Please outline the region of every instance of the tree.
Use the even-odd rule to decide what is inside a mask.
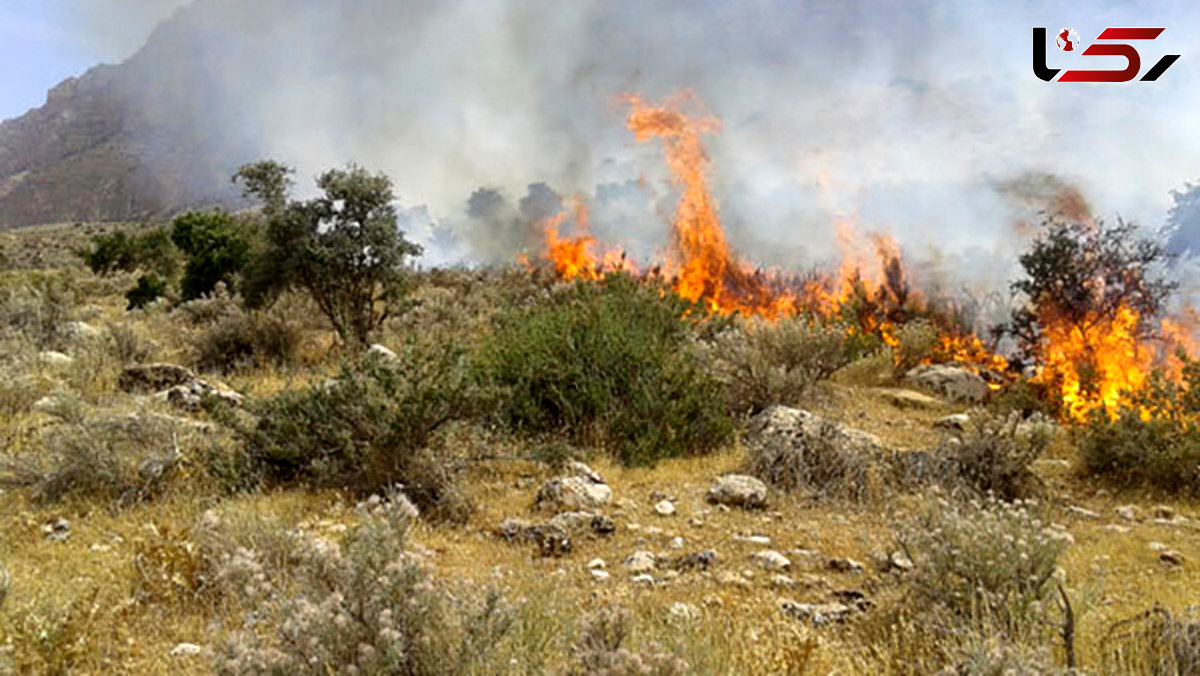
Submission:
[[[1156,330],[1154,321],[1177,284],[1162,278],[1159,269],[1170,257],[1162,243],[1138,234],[1136,226],[1119,219],[1115,227],[1101,223],[1084,223],[1053,218],[1043,224],[1041,232],[1028,252],[1018,258],[1026,276],[1012,284],[1012,289],[1028,301],[1014,310],[1009,323],[998,327],[998,331],[1015,337],[1023,353],[1030,358],[1038,354],[1048,322],[1065,322],[1087,340],[1110,327],[1123,307],[1136,312],[1139,319],[1136,331],[1138,337],[1150,337]]]
[[[236,288],[236,278],[245,266],[248,260],[250,246],[248,238],[239,229],[232,216],[223,211],[208,212],[190,212],[177,217],[172,224],[171,239],[187,256],[187,261],[180,285],[183,300],[191,300],[211,293],[219,282],[223,282],[231,289]]]
[[[306,289],[344,342],[358,346],[366,345],[372,332],[386,319],[405,307],[408,289],[407,257],[421,255],[422,247],[405,239],[398,227],[391,180],[383,174],[373,174],[357,166],[328,171],[316,180],[324,196],[305,201],[287,201],[290,169],[276,162],[262,162],[241,168],[235,178],[241,181],[247,194],[263,200],[267,242],[255,261],[254,283],[246,295],[253,304],[268,301],[284,289],[295,286]]]
[[[91,241],[91,248],[82,250],[77,253],[95,274],[106,275],[119,271],[132,272],[140,270],[165,278],[173,277],[177,269],[178,255],[166,230],[158,228],[148,232],[132,235],[120,230],[110,234],[94,236]]]

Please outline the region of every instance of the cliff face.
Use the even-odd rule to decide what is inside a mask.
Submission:
[[[256,145],[224,132],[220,121],[237,112],[230,92],[213,77],[214,68],[239,58],[235,43],[222,43],[219,60],[212,33],[218,26],[210,19],[219,0],[190,6],[162,24],[138,53],[120,65],[98,65],[80,77],[68,79],[49,91],[45,105],[17,118],[0,123],[0,229],[38,223],[137,219],[189,207],[236,204],[239,195],[228,179],[241,162],[255,159]]]

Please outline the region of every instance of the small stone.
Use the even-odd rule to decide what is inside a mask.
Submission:
[[[637,574],[631,578],[631,582],[635,584],[652,585],[656,582],[654,577],[648,574]]]
[[[1184,562],[1184,558],[1182,554],[1175,550],[1164,550],[1159,555],[1159,560],[1171,566],[1182,566]]]
[[[661,516],[671,516],[675,514],[676,510],[674,503],[668,500],[662,500],[655,504],[654,508],[655,512]]]
[[[848,618],[853,611],[851,607],[841,603],[831,603],[819,604],[799,603],[785,599],[780,605],[784,613],[803,622],[808,622],[814,626],[818,626],[830,623],[843,621]]]
[[[1154,518],[1170,521],[1176,519],[1176,510],[1168,505],[1160,504],[1154,506],[1152,512]]]
[[[1117,516],[1127,521],[1136,521],[1139,519],[1138,508],[1134,505],[1130,504],[1116,507],[1114,510]]]
[[[623,564],[626,569],[633,575],[647,573],[655,568],[657,564],[657,560],[654,554],[647,551],[641,550],[635,552],[626,559]]]
[[[367,359],[374,360],[383,364],[394,364],[399,361],[399,357],[394,351],[380,344],[372,344],[368,349],[365,355]]]
[[[864,566],[859,562],[849,558],[833,558],[828,561],[828,567],[833,570],[840,572],[846,572],[856,574],[861,574],[864,570]]]
[[[1100,514],[1094,511],[1075,505],[1067,506],[1067,511],[1073,515],[1076,516],[1089,519],[1097,519],[1102,518]]]
[[[587,568],[593,570],[602,569],[606,568],[606,563],[603,559],[599,558],[595,558],[587,563]]]
[[[1153,541],[1148,544],[1149,549],[1155,552],[1162,552],[1168,549],[1166,545],[1160,542]]]
[[[42,531],[48,540],[56,542],[62,542],[69,538],[71,526],[70,522],[66,518],[59,517],[51,522],[47,523],[42,526]]]
[[[771,577],[769,581],[769,585],[775,588],[782,589],[790,589],[795,587],[797,583],[794,579],[786,575],[780,574],[776,574]]]
[[[740,535],[734,535],[735,540],[763,546],[768,546],[772,543],[770,537],[763,535],[750,535],[746,536]]]
[[[683,548],[685,544],[684,538],[677,536],[670,541],[669,546],[672,549],[678,550]]]
[[[778,552],[773,550],[763,550],[752,555],[752,560],[764,570],[773,571],[785,570],[791,566],[791,562],[784,556]]]
[[[75,359],[67,354],[55,351],[44,351],[39,354],[39,361],[47,365],[57,367],[68,367],[74,364]]]
[[[964,413],[960,413],[946,416],[934,422],[934,426],[938,428],[954,430],[960,431],[965,430],[970,420],[968,415]]]
[[[89,550],[95,553],[106,553],[111,551],[113,549],[110,545],[99,543],[93,543],[89,548]]]
[[[610,573],[604,570],[597,569],[593,569],[589,571],[592,578],[598,581],[602,581],[610,579]]]
[[[889,572],[899,572],[903,573],[913,570],[914,565],[910,558],[900,551],[896,551],[889,555],[887,562]]]
[[[1103,527],[1103,531],[1119,534],[1128,534],[1132,529],[1128,526],[1117,524],[1109,524]]]
[[[716,581],[720,584],[728,586],[732,586],[745,587],[749,586],[749,582],[739,574],[731,571],[719,571],[716,575]]]
[[[717,553],[713,550],[706,550],[702,552],[688,554],[676,559],[671,563],[671,567],[676,570],[683,572],[690,571],[704,571],[709,569],[717,560]]]
[[[169,653],[171,657],[184,657],[197,656],[203,652],[203,648],[198,645],[190,643],[180,643],[173,648]]]

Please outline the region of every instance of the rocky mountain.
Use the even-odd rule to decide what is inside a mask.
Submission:
[[[254,159],[254,144],[223,131],[222,118],[234,114],[228,89],[212,77],[210,53],[216,43],[209,38],[218,24],[201,20],[203,7],[192,6],[160,25],[139,53],[119,65],[100,65],[51,89],[43,106],[0,124],[0,229],[38,223],[137,219],[187,207],[235,203],[239,195],[228,179],[240,161]]]

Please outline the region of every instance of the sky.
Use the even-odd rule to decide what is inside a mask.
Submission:
[[[116,63],[132,55],[143,43],[158,22],[172,13],[185,0],[159,0],[155,2],[136,2],[128,0],[3,0],[0,4],[0,119],[10,119],[43,104],[48,90],[66,78],[79,75],[98,63]]]

